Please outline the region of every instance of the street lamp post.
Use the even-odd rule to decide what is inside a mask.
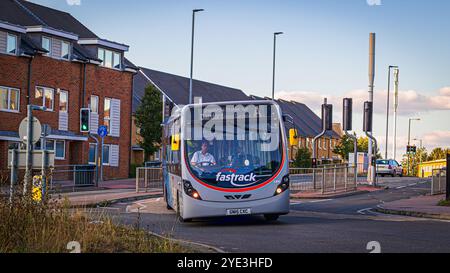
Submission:
[[[189,92],[189,103],[190,105],[192,103],[192,99],[193,93],[192,94],[193,78],[193,72],[194,46],[194,42],[195,18],[195,14],[198,12],[204,11],[204,9],[194,9],[192,15],[192,28],[191,47],[191,56],[190,73]]]
[[[272,91],[272,100],[274,100],[275,86],[275,74],[276,56],[276,40],[277,36],[283,34],[283,32],[275,32],[274,35],[273,56],[273,74]]]
[[[398,68],[398,66],[391,66],[391,64],[388,68],[388,79],[387,98],[386,117],[386,131],[385,150],[385,159],[388,159],[388,148],[389,130],[389,115],[390,97],[390,87],[391,69],[394,68]]]
[[[420,121],[420,118],[409,118],[408,133],[408,147],[410,146],[410,142],[411,138],[410,140],[411,126],[411,121]],[[411,152],[407,151],[408,158],[407,167],[408,167],[407,171],[408,177],[410,174],[410,153]]]

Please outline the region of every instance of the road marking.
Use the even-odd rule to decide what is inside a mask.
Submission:
[[[371,210],[372,208],[371,207],[369,208],[362,209],[357,211],[357,213],[364,215],[366,215],[366,213],[364,212]]]
[[[334,199],[322,199],[318,200],[314,200],[309,202],[310,203],[317,203],[322,202],[331,201]]]
[[[411,187],[412,186],[418,185],[417,184],[417,183],[412,183],[407,185]]]
[[[398,186],[400,187],[396,187],[396,189],[402,189],[408,187],[406,186]]]

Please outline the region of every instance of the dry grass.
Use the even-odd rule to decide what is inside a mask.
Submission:
[[[113,253],[117,252],[148,253],[187,252],[191,250],[170,241],[156,237],[143,230],[136,228],[130,228],[114,224],[110,217],[103,215],[99,216],[95,221],[82,211],[72,211],[68,209],[67,203],[63,204],[51,203],[37,204],[31,200],[16,198],[11,206],[6,198],[0,198],[0,253],[68,253],[67,244],[72,241],[80,242],[82,253]]]

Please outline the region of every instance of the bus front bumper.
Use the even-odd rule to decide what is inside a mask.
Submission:
[[[274,214],[288,214],[290,208],[289,201],[290,195],[288,190],[279,195],[264,199],[250,201],[230,202],[213,202],[198,200],[192,198],[188,196],[184,196],[183,205],[183,218],[186,219],[198,218],[215,217],[227,216],[227,210],[232,209],[251,209],[251,215]]]

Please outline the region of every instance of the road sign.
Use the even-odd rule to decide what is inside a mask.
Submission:
[[[43,155],[43,151],[33,151],[32,154],[33,161],[33,165],[32,168],[36,169],[40,169],[42,166]],[[18,168],[25,168],[26,166],[26,151],[24,150],[20,150],[16,151],[16,163]],[[47,155],[48,155],[48,159],[47,163],[49,167],[54,167],[55,157],[55,155],[54,151],[46,151]],[[12,150],[9,150],[8,155],[8,162],[12,162]],[[11,168],[10,164],[8,164],[8,168]]]
[[[107,136],[108,135],[108,131],[107,126],[101,125],[103,126],[99,126],[98,131],[99,132],[97,132],[100,137],[103,138]]]
[[[415,154],[417,150],[416,146],[407,146],[407,153],[411,153]]]
[[[32,124],[32,133],[33,137],[32,142],[34,144],[41,139],[42,127],[40,121],[35,117],[33,117]],[[27,138],[28,118],[24,118],[20,124],[19,129],[19,133],[20,139],[24,142],[26,142]]]

